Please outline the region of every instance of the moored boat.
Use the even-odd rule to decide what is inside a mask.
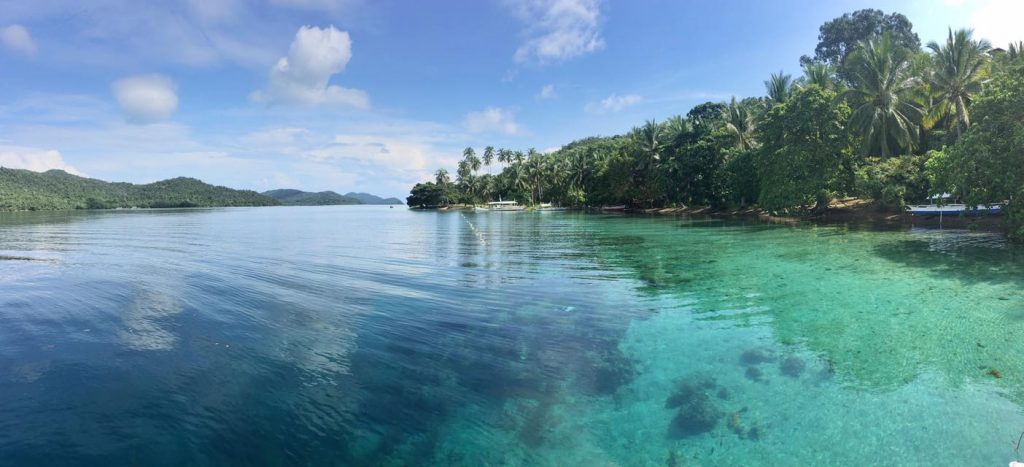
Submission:
[[[1001,214],[1003,205],[1002,203],[989,204],[974,206],[969,206],[963,203],[939,204],[938,201],[948,199],[952,196],[947,193],[939,195],[934,195],[930,198],[931,204],[910,205],[906,209],[914,216],[972,216],[995,215]]]
[[[565,211],[569,208],[559,206],[555,206],[550,203],[541,203],[537,208],[538,211],[543,211],[547,212],[554,211]]]
[[[496,201],[494,202],[487,202],[487,210],[492,211],[521,211],[526,208],[515,201]]]

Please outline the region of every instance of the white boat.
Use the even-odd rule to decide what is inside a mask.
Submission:
[[[541,203],[536,210],[541,211],[566,211],[568,208],[558,206],[554,206],[550,203]]]
[[[493,202],[487,202],[487,210],[492,211],[520,211],[524,210],[524,206],[515,201],[497,201]]]
[[[912,205],[907,207],[912,216],[969,216],[996,215],[1001,213],[1003,204],[999,203],[975,206],[970,206],[960,203],[940,204],[936,201],[948,199],[952,196],[946,192],[942,194],[934,195],[930,198],[931,204]]]

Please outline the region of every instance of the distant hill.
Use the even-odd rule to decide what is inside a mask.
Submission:
[[[264,196],[254,191],[238,190],[207,184],[197,179],[181,177],[142,185],[126,183],[114,183],[72,175],[60,170],[52,170],[42,173],[18,169],[0,168],[0,211],[97,209],[247,206],[267,206],[281,204],[275,200]]]
[[[341,195],[332,191],[327,191],[315,193],[291,189],[280,189],[263,192],[262,194],[278,201],[284,205],[307,206],[346,205],[363,204],[357,199],[347,196]]]
[[[344,195],[347,197],[358,199],[362,204],[381,205],[400,205],[404,203],[396,198],[383,198],[367,193],[361,193],[351,192]]]

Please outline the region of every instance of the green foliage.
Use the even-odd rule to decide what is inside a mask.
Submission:
[[[856,195],[871,199],[881,208],[903,210],[908,200],[925,200],[929,194],[929,182],[925,169],[929,156],[925,155],[916,156],[908,155],[888,159],[870,158],[856,171]]]
[[[431,208],[440,206],[446,203],[446,194],[443,188],[432,182],[418,183],[412,188],[410,196],[407,196],[406,205],[412,208]]]
[[[910,56],[907,50],[899,47],[889,34],[865,41],[849,58],[848,68],[851,75],[852,86],[841,95],[853,108],[848,126],[862,138],[863,154],[868,155],[877,149],[883,158],[894,154],[892,148],[900,148],[909,152],[916,148],[919,140],[918,126],[923,118],[923,112],[915,98],[920,83],[910,73]]]
[[[806,212],[812,208],[816,211],[824,209],[832,197],[842,193],[848,188],[852,163],[851,139],[844,126],[850,114],[850,108],[840,101],[836,104],[836,93],[813,85],[797,90],[787,103],[774,106],[766,115],[760,128],[761,139],[765,142],[760,152],[758,163],[761,185],[760,204],[771,211],[793,208]]]
[[[967,204],[978,205],[1009,200],[1006,216],[1011,236],[1024,240],[1024,141],[1024,65],[1005,67],[996,72],[979,95],[973,106],[974,123],[957,143],[929,162],[928,171],[936,184],[936,189],[960,194]]]
[[[136,185],[125,183],[111,183],[77,176],[58,170],[41,173],[24,170],[0,168],[0,211],[144,208],[206,207],[225,206],[261,206],[278,205],[277,201],[252,191],[243,191],[210,185],[192,178],[177,178],[144,185]]]
[[[781,70],[778,74],[774,73],[764,83],[769,100],[773,103],[785,103],[792,91],[793,85],[792,75],[784,74]]]
[[[278,200],[282,205],[301,206],[349,205],[358,204],[364,204],[359,200],[351,197],[340,195],[332,191],[328,191],[313,193],[290,189],[280,189],[263,192],[262,195]]]
[[[896,46],[911,51],[920,50],[920,41],[917,34],[913,32],[913,25],[904,15],[897,13],[886,14],[880,10],[870,9],[863,9],[834,19],[823,24],[819,30],[818,42],[813,59],[805,56],[800,59],[804,65],[812,62],[825,63],[836,67],[840,77],[844,79],[849,78],[845,67],[846,61],[849,55],[859,48],[862,42],[876,38],[884,34],[891,35]]]
[[[986,72],[987,52],[992,46],[986,41],[972,41],[970,30],[961,29],[954,32],[951,28],[946,42],[943,46],[931,41],[928,46],[934,53],[934,69],[930,76],[929,84],[939,103],[935,107],[934,117],[949,116],[950,126],[954,127],[958,138],[971,124],[969,108],[975,95],[981,91]]]
[[[1021,136],[1024,102],[1018,97],[1024,85],[1019,76],[1024,66],[1021,43],[990,58],[986,42],[972,40],[968,30],[952,31],[944,46],[933,43],[924,51],[906,16],[869,9],[847,14],[822,25],[814,58],[801,57],[804,73],[796,80],[780,71],[764,82],[768,97],[733,98],[727,102],[706,102],[661,123],[650,121],[626,134],[577,140],[547,154],[488,147],[483,152],[485,166],[493,159],[504,166],[498,174],[477,175],[480,163],[473,148],[465,148],[453,183],[443,169],[437,172],[438,202],[423,183],[414,192],[431,200],[425,204],[458,201],[473,203],[501,198],[528,203],[552,202],[571,206],[624,204],[639,208],[698,204],[725,207],[755,205],[775,211],[810,214],[824,210],[832,198],[853,194],[870,198],[885,209],[902,208],[907,201],[926,198],[930,189],[964,194],[968,201],[988,202],[1024,196],[1024,141]],[[1024,225],[1024,202],[1012,202],[1010,218]],[[965,130],[967,135],[952,148],[936,151],[954,143]]]

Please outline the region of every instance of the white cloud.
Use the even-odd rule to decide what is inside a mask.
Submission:
[[[1020,27],[1020,18],[1024,18],[1024,2],[1017,0],[989,0],[981,3],[970,17],[969,24],[975,31],[974,35],[976,39],[984,38],[989,40],[994,47],[1006,48],[1009,43],[1024,40],[1024,32]]]
[[[514,12],[527,26],[527,40],[515,51],[514,58],[517,63],[537,62],[541,64],[566,60],[601,50],[605,45],[600,29],[601,14],[599,0],[509,0]]]
[[[17,146],[0,146],[0,166],[8,168],[23,169],[39,172],[43,172],[54,169],[64,170],[66,172],[77,175],[83,175],[77,169],[65,163],[62,156],[59,151]]]
[[[634,94],[622,95],[613,94],[598,102],[591,102],[585,106],[585,110],[589,112],[596,113],[619,112],[644,100],[642,96]]]
[[[266,91],[256,91],[250,96],[253,101],[273,104],[324,105],[334,105],[364,109],[370,108],[369,96],[363,91],[328,84],[330,77],[343,71],[351,57],[351,40],[347,32],[337,30],[332,26],[323,29],[303,25],[298,31],[290,47],[288,56],[280,58],[271,70],[269,86]]]
[[[552,99],[557,97],[557,94],[554,85],[550,84],[543,86],[538,96],[542,99]]]
[[[116,81],[112,86],[115,97],[128,121],[134,123],[150,123],[167,119],[178,109],[178,97],[176,93],[176,86],[170,78],[160,75],[153,74],[132,76]]]
[[[480,111],[474,111],[467,114],[464,121],[465,126],[468,131],[472,133],[497,132],[503,133],[509,135],[520,135],[525,133],[525,129],[514,120],[514,113],[509,110],[494,107],[490,107]]]
[[[429,161],[435,160],[438,156],[430,145],[417,141],[406,141],[390,137],[374,135],[337,135],[331,144],[311,150],[304,156],[309,160],[317,162],[325,162],[333,160],[348,159],[359,161],[363,163],[382,166],[391,169],[419,171],[427,169]]]
[[[27,29],[20,25],[15,24],[4,27],[0,27],[0,43],[6,48],[12,51],[29,56],[35,55],[38,50],[36,43],[32,38]]]

